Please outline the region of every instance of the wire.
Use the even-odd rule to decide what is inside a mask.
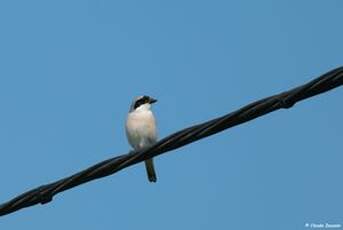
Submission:
[[[292,107],[295,103],[313,96],[326,92],[343,84],[343,67],[339,67],[303,85],[282,93],[259,100],[221,117],[184,129],[164,138],[151,147],[138,151],[128,153],[101,162],[73,175],[31,190],[20,195],[7,202],[0,205],[0,216],[6,215],[20,209],[38,204],[38,203],[45,204],[51,201],[55,195],[62,192],[90,181],[104,177],[115,173],[120,170],[148,159],[183,146],[237,125],[238,125],[282,108],[287,109]]]

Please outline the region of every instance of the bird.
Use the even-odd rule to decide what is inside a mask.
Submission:
[[[134,99],[130,107],[125,126],[126,131],[126,135],[129,143],[133,148],[135,150],[140,150],[150,146],[157,142],[157,130],[155,118],[150,106],[158,101],[150,96],[142,95],[144,96],[139,96]],[[154,166],[153,158],[145,160],[145,166],[149,182],[156,182],[157,178]]]

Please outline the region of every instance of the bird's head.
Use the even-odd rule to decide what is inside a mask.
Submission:
[[[145,96],[140,96],[136,97],[132,103],[130,108],[130,112],[137,111],[151,110],[150,109],[152,104],[156,102],[157,102],[157,100],[149,96],[143,95]]]

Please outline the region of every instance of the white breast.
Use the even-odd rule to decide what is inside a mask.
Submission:
[[[155,119],[153,114],[150,110],[147,110],[143,111],[134,111],[129,113],[127,118],[126,127],[126,132],[128,140],[131,146],[135,149],[139,149],[145,147],[146,147],[155,143],[157,139],[156,126]]]

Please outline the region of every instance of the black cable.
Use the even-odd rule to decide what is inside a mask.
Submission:
[[[313,80],[306,84],[285,92],[259,100],[221,117],[179,131],[161,140],[151,147],[143,150],[129,153],[106,160],[73,175],[49,184],[43,185],[22,194],[5,203],[0,205],[0,216],[5,215],[26,207],[32,206],[39,203],[44,204],[50,202],[54,195],[87,182],[113,174],[122,169],[150,158],[183,146],[237,125],[282,108],[290,108],[297,102],[330,90],[343,84],[343,67],[339,67]]]

